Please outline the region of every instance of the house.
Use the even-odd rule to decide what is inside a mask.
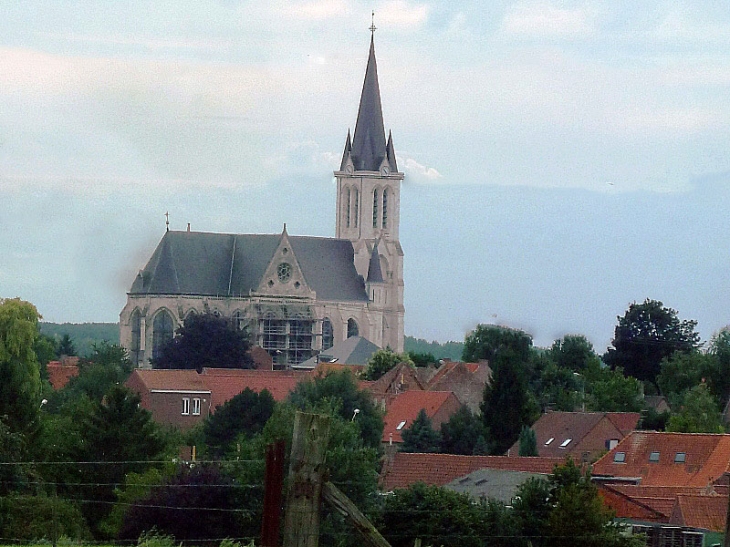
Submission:
[[[381,348],[388,346],[402,353],[404,341],[404,300],[403,251],[399,239],[401,184],[405,175],[398,170],[392,135],[385,135],[374,43],[372,36],[354,133],[348,130],[340,166],[334,173],[336,181],[335,233],[333,238],[288,235],[285,224],[281,234],[228,234],[190,231],[167,230],[144,267],[132,281],[125,306],[120,313],[120,340],[136,366],[146,367],[190,314],[213,313],[228,318],[251,334],[253,344],[263,347],[273,358],[277,368],[292,368],[354,336],[363,336]]]
[[[166,369],[135,369],[125,385],[140,395],[142,407],[150,411],[156,422],[173,426],[182,430],[186,430],[201,422],[215,411],[215,409],[248,388],[257,393],[267,389],[276,401],[283,401],[301,380],[309,377],[309,373],[296,371],[275,371],[240,369],[224,369],[204,368],[200,375],[194,370]]]
[[[320,363],[328,363],[342,365],[356,366],[362,368],[366,365],[373,354],[381,348],[361,336],[353,336],[340,343],[336,344],[324,352],[310,358],[299,365],[295,368],[302,369],[315,369]]]
[[[490,499],[500,501],[506,504],[511,504],[520,485],[532,478],[547,479],[548,474],[500,469],[483,468],[472,472],[463,477],[458,478],[443,486],[447,489],[461,493],[465,493],[476,499]]]
[[[672,524],[706,531],[721,532],[725,530],[728,508],[728,496],[688,494],[678,494],[668,523]]]
[[[556,466],[564,464],[565,458],[546,458],[542,457],[522,458],[516,458],[505,456],[468,456],[445,454],[433,454],[394,452],[387,457],[381,471],[380,482],[382,487],[386,492],[399,488],[407,488],[418,481],[430,485],[443,486],[452,481],[480,469],[497,469],[526,472],[537,474],[550,474]]]
[[[556,411],[543,414],[531,428],[536,434],[538,455],[546,457],[565,457],[569,455],[576,461],[591,462],[615,446],[630,432],[635,428],[640,418],[640,413],[582,412],[561,412]],[[519,440],[508,451],[508,455],[519,456]]]
[[[73,377],[78,376],[79,372],[79,357],[73,356],[63,356],[60,360],[47,362],[46,368],[48,375],[49,381],[54,390],[62,389],[69,381]]]
[[[638,484],[645,486],[680,486],[703,487],[715,484],[727,484],[730,464],[730,434],[698,434],[645,431],[634,431],[624,438],[610,451],[596,462],[593,467],[593,476],[595,480],[611,484],[620,482]]]
[[[448,421],[453,414],[457,412],[462,405],[452,392],[435,392],[415,390],[413,391],[405,391],[394,396],[386,405],[386,413],[384,417],[384,426],[382,442],[390,445],[403,443],[402,432],[412,425],[421,410],[425,411],[434,430],[438,431],[443,423]]]
[[[426,388],[431,391],[450,391],[454,393],[461,403],[469,408],[475,414],[479,414],[484,395],[484,389],[491,379],[492,372],[487,362],[483,361],[478,363],[466,363],[446,360],[427,381]]]

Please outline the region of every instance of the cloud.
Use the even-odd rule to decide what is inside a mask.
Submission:
[[[375,10],[375,19],[376,24],[381,23],[390,27],[395,27],[415,29],[420,27],[427,21],[429,13],[429,6],[425,4],[412,3],[404,0],[391,0],[385,2]]]
[[[413,158],[398,152],[397,157],[406,175],[412,180],[419,182],[435,182],[444,177],[435,168],[426,166],[420,163]]]
[[[314,0],[302,2],[291,2],[282,7],[282,12],[286,17],[311,21],[320,21],[328,19],[344,17],[350,10],[349,3],[343,0]]]
[[[500,32],[505,35],[520,38],[583,38],[591,35],[595,32],[592,15],[584,9],[565,9],[556,7],[546,2],[523,2],[514,6],[506,15],[502,22]]]

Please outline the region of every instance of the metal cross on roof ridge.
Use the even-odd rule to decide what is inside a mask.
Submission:
[[[374,22],[374,9],[371,14],[371,19],[372,17],[371,23],[371,27],[368,29],[371,30],[371,36],[374,35],[375,30],[377,30],[377,27],[375,27]]]

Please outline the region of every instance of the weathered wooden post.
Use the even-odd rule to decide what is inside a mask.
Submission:
[[[290,481],[285,512],[284,547],[317,547],[319,539],[319,519],[323,477],[325,470],[324,460],[329,438],[330,418],[324,415],[297,412],[294,425],[289,472]]]
[[[264,487],[264,510],[262,524],[261,543],[262,547],[278,547],[283,483],[285,447],[284,441],[278,441],[267,446],[266,455],[266,463]]]

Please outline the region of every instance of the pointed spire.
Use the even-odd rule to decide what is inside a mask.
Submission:
[[[390,166],[391,172],[395,173],[399,171],[398,170],[394,149],[392,137],[392,133],[390,130],[388,134],[388,139],[386,147],[386,152],[388,161]]]
[[[340,168],[340,171],[344,171],[347,165],[347,161],[350,157],[352,148],[351,141],[350,131],[348,127],[347,137],[346,141]]]
[[[382,283],[384,281],[381,268],[378,247],[378,242],[376,241],[372,251],[369,263],[367,282],[369,283],[378,282]]]
[[[357,121],[353,138],[351,156],[356,171],[378,171],[383,160],[386,156],[386,146],[378,79],[373,35],[371,39],[369,57],[360,102]]]

